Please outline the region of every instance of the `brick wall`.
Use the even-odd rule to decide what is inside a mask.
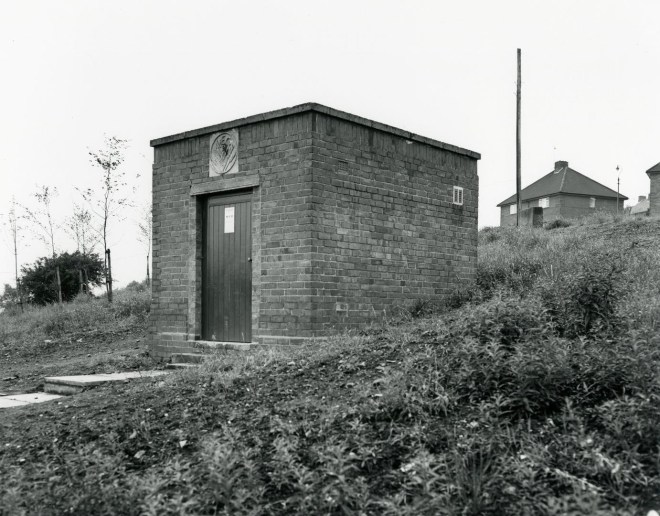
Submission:
[[[152,352],[157,356],[194,350],[194,341],[200,339],[203,241],[202,214],[207,196],[239,191],[252,191],[252,340],[264,343],[294,343],[381,317],[384,311],[420,299],[438,298],[473,281],[476,268],[478,181],[476,170],[477,154],[372,122],[316,105],[305,105],[155,140],[153,175],[153,249]],[[238,129],[238,173],[209,178],[209,146],[215,133],[232,128]],[[458,207],[451,204],[453,185],[464,187],[464,206]]]
[[[186,343],[188,331],[189,262],[191,258],[191,247],[188,214],[190,206],[190,177],[194,170],[201,170],[204,162],[200,138],[177,141],[154,149],[153,182],[153,255],[152,302],[150,319],[152,336],[152,343],[159,343],[158,350],[152,345],[152,351],[158,356],[187,349]]]
[[[577,218],[587,216],[600,211],[600,212],[617,213],[617,202],[616,198],[606,198],[596,197],[595,208],[590,208],[590,196],[571,196],[563,195],[559,196],[560,208],[559,215],[563,218]],[[623,214],[623,207],[624,201],[621,197],[619,200],[619,213]],[[559,217],[546,218],[544,212],[544,220],[549,221]]]
[[[312,157],[311,112],[304,113],[240,128],[240,142],[239,167],[247,173],[253,171],[258,172],[260,179],[259,196],[260,212],[260,270],[258,283],[252,287],[258,291],[259,317],[255,330],[258,341],[267,342],[280,336],[311,337],[310,308],[311,261],[309,255],[312,246],[311,207],[311,175]]]
[[[596,197],[596,208],[590,208],[590,197],[578,195],[555,195],[549,197],[549,207],[543,209],[543,222],[549,222],[561,218],[567,219],[583,217],[601,211],[616,213],[616,199],[612,198]],[[516,215],[509,212],[509,205],[500,207],[500,226],[516,225]],[[538,206],[538,199],[522,202],[523,210]],[[623,213],[623,208],[624,200],[621,198],[619,202],[620,213]]]
[[[252,220],[253,289],[252,302],[252,319],[254,338],[259,340],[281,335],[311,336],[309,299],[310,259],[302,260],[302,254],[311,250],[311,231],[309,211],[311,204],[311,112],[240,126],[238,151],[239,173],[231,177],[209,177],[208,165],[210,136],[206,134],[155,146],[153,173],[153,203],[154,249],[153,253],[152,348],[157,356],[190,350],[187,341],[200,338],[203,240],[202,223],[203,195],[191,196],[191,186],[206,188],[215,194],[233,191],[245,184],[253,185]]]
[[[379,317],[395,306],[409,304],[418,299],[439,299],[453,289],[466,287],[474,278],[476,267],[478,184],[475,159],[417,142],[408,143],[405,138],[319,113],[313,113],[313,208],[315,245],[312,255],[312,328],[320,333],[360,325]],[[452,206],[453,185],[464,187],[464,206]]]
[[[656,216],[660,215],[660,172],[646,172],[649,176],[650,180],[650,188],[649,201],[650,207],[649,214],[652,216]]]

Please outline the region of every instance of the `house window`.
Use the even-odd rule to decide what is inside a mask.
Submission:
[[[511,206],[510,204],[509,211],[510,215],[518,214],[517,213],[517,206],[516,204],[512,204]]]
[[[549,206],[549,197],[544,197],[546,198],[540,198],[538,202],[538,206],[542,208],[548,208]]]
[[[591,208],[595,208],[596,206],[596,199],[595,197],[591,197],[589,201],[589,207]]]
[[[458,205],[463,205],[463,188],[458,186],[454,186],[453,189],[453,204]]]

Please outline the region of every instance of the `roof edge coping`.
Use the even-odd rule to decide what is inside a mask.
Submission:
[[[478,160],[482,158],[480,153],[449,144],[378,122],[319,104],[311,102],[233,120],[201,128],[159,138],[150,141],[150,146],[155,147],[188,138],[206,135],[215,132],[293,115],[308,111],[314,111],[402,137],[419,143],[423,143]]]

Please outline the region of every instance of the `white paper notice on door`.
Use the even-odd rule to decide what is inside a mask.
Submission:
[[[235,208],[236,207],[230,206],[232,207],[225,207],[224,216],[224,233],[234,233]]]

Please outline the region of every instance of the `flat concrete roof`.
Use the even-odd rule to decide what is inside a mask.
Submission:
[[[150,145],[155,147],[184,139],[203,135],[273,119],[285,117],[309,111],[313,111],[324,114],[395,135],[415,142],[422,143],[478,160],[482,157],[479,153],[419,135],[388,125],[315,103],[305,103],[299,105],[259,114],[189,131],[151,140]]]

